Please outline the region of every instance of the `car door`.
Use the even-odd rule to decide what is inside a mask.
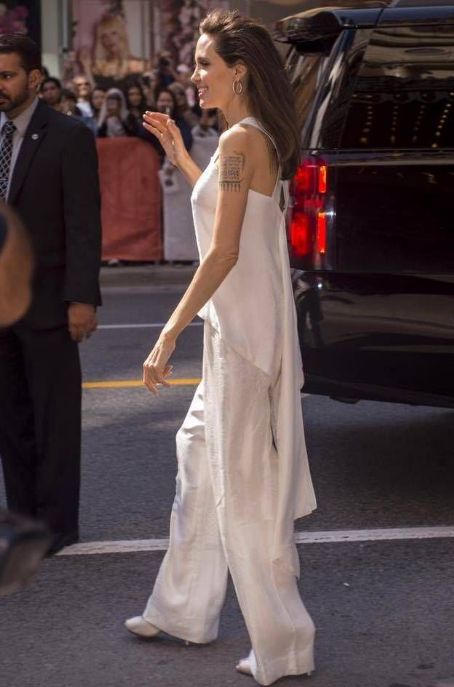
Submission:
[[[372,35],[356,78],[343,129],[336,161],[335,206],[335,243],[331,256],[332,269],[323,274],[321,305],[322,321],[319,330],[325,352],[318,362],[320,373],[372,396],[448,405],[454,394],[454,225],[452,203],[454,187],[454,10],[452,6],[431,14],[421,10],[386,9]]]

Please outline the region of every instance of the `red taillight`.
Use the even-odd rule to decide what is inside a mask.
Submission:
[[[326,253],[327,235],[327,212],[318,212],[317,217],[317,227],[316,244],[316,248],[319,253],[323,255]]]
[[[320,164],[318,167],[318,190],[320,194],[325,194],[327,191],[327,166],[324,164]]]
[[[298,255],[306,255],[311,252],[312,243],[310,239],[310,227],[309,218],[304,213],[295,213],[290,226],[290,239],[292,247]]]
[[[328,188],[328,167],[324,162],[311,158],[304,161],[298,168],[293,181],[293,190],[294,202],[289,231],[290,242],[295,254],[300,257],[326,255],[327,245],[328,213],[326,208]]]

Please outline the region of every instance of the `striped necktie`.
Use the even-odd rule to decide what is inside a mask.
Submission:
[[[0,199],[5,200],[7,195],[13,146],[13,137],[16,127],[12,121],[8,120],[3,126],[1,132],[2,136],[2,140],[0,148]]]

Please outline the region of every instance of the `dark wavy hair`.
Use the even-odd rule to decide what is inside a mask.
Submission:
[[[142,85],[137,80],[133,82],[129,83],[125,91],[126,98],[128,109],[131,107],[129,99],[129,91],[133,88],[138,89],[141,95],[141,101],[138,107],[141,111],[145,111],[147,108],[147,102],[145,94]]]
[[[282,179],[290,179],[295,175],[300,157],[300,136],[293,92],[280,55],[267,28],[261,23],[249,17],[241,15],[238,10],[215,9],[207,14],[199,26],[200,34],[204,33],[213,37],[216,52],[230,68],[239,62],[244,64],[248,70],[244,83],[244,94],[248,101],[252,115],[258,119],[273,138],[276,144],[282,169]],[[228,126],[221,112],[220,120],[223,131]],[[270,150],[273,145],[269,142]]]

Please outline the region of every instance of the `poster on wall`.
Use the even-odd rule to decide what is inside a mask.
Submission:
[[[40,0],[4,0],[0,5],[0,34],[11,33],[19,33],[27,35],[41,46],[40,5]]]
[[[96,85],[106,89],[114,87],[126,89],[129,83],[136,81],[142,74],[150,69],[150,56],[149,27],[151,20],[153,3],[145,0],[73,0],[72,7],[73,33],[71,75],[66,68],[65,81],[77,74],[83,73]]]

